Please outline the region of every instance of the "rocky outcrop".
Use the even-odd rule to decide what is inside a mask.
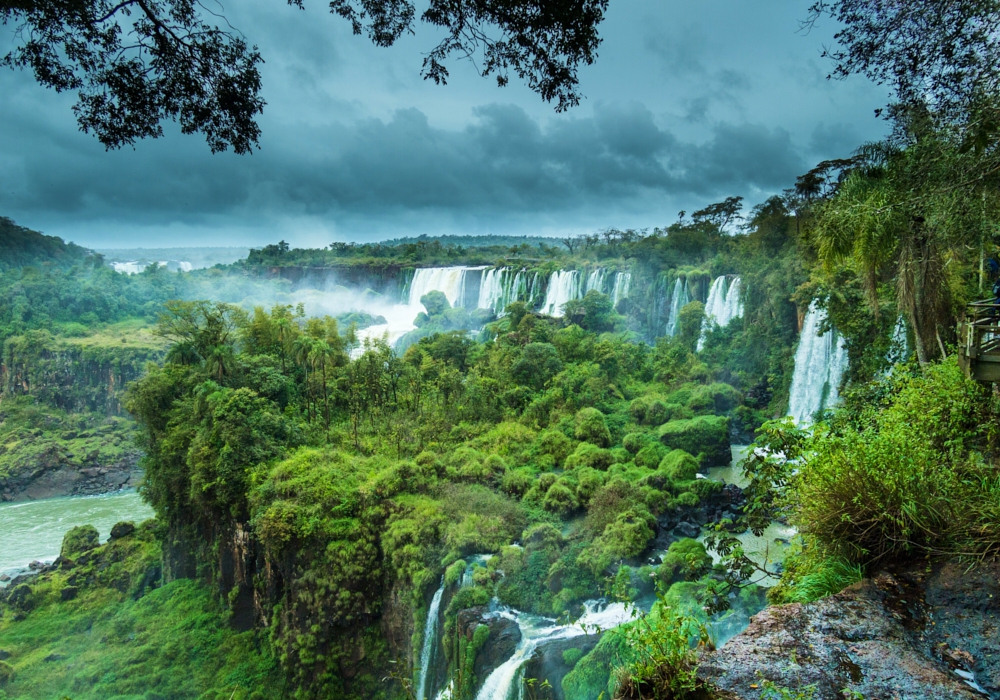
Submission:
[[[699,668],[699,677],[717,687],[721,698],[748,700],[765,697],[765,681],[793,691],[815,686],[814,700],[861,698],[968,700],[987,697],[1000,698],[1000,642],[996,633],[1000,612],[1000,564],[985,563],[970,572],[960,561],[931,566],[924,562],[919,566],[881,574],[817,602],[769,607],[753,618],[748,629],[717,651],[706,654]]]
[[[480,684],[492,671],[511,658],[522,636],[518,624],[512,619],[496,612],[491,612],[486,606],[478,606],[460,611],[455,622],[458,633],[465,636],[470,643],[474,638],[477,627],[484,625],[489,628],[489,635],[476,654],[473,673]]]
[[[142,453],[134,450],[127,451],[115,460],[105,462],[96,457],[77,461],[56,450],[44,454],[29,468],[20,470],[14,475],[0,481],[0,501],[12,502],[67,496],[96,495],[136,487],[141,477],[139,462]]]

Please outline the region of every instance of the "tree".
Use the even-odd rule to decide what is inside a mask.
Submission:
[[[73,109],[82,132],[93,133],[109,149],[136,143],[137,139],[162,137],[164,120],[178,121],[183,133],[202,133],[214,153],[232,148],[236,153],[250,153],[258,144],[260,129],[256,121],[265,104],[261,96],[260,53],[222,17],[196,0],[0,0],[0,22],[14,26],[15,46],[0,61],[8,67],[30,69],[39,83],[58,92],[77,90],[79,99]],[[501,86],[507,85],[511,71],[560,111],[579,104],[577,67],[593,63],[600,40],[597,30],[607,8],[607,0],[432,0],[419,19],[443,31],[445,36],[424,58],[422,75],[442,85],[450,76],[444,62],[453,56],[473,59],[482,76],[494,75]],[[332,0],[330,10],[350,22],[355,34],[365,34],[378,46],[387,47],[414,28],[417,8],[408,0]],[[303,9],[303,0],[288,0],[289,4]]]
[[[836,63],[832,76],[844,78],[852,74],[862,74],[877,83],[891,85],[902,109],[930,105],[942,123],[968,125],[970,142],[993,139],[1000,130],[996,100],[1000,86],[1000,1],[996,0],[854,0],[818,0],[811,6],[806,25],[810,26],[826,13],[844,26],[835,36],[841,48],[825,51]]]

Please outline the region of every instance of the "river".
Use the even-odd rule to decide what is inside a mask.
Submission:
[[[54,560],[59,554],[64,533],[73,527],[88,524],[95,525],[103,542],[107,539],[113,524],[123,521],[141,522],[153,516],[153,511],[134,490],[97,496],[69,497],[5,504],[0,505],[0,573],[12,576],[25,570],[30,562],[37,560],[45,562]]]

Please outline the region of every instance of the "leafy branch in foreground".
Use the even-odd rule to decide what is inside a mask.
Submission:
[[[807,432],[796,427],[788,418],[764,423],[757,432],[757,440],[751,446],[742,467],[749,483],[744,489],[746,504],[733,521],[725,520],[715,524],[705,537],[705,546],[720,555],[725,573],[722,581],[712,581],[706,589],[706,608],[709,613],[719,612],[730,608],[728,596],[732,590],[769,578],[778,578],[780,572],[769,564],[769,550],[765,551],[763,561],[758,561],[746,553],[740,540],[731,533],[749,530],[757,537],[761,537],[771,521],[787,519],[790,509],[789,495],[796,475],[795,467],[804,454],[810,437]]]

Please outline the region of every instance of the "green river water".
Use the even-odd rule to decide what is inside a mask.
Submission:
[[[25,502],[0,504],[0,574],[13,575],[24,570],[31,561],[51,561],[58,556],[63,536],[71,527],[87,524],[95,525],[102,541],[106,540],[113,525],[121,521],[133,521],[138,523],[153,516],[152,509],[133,491],[96,496],[59,498]]]

